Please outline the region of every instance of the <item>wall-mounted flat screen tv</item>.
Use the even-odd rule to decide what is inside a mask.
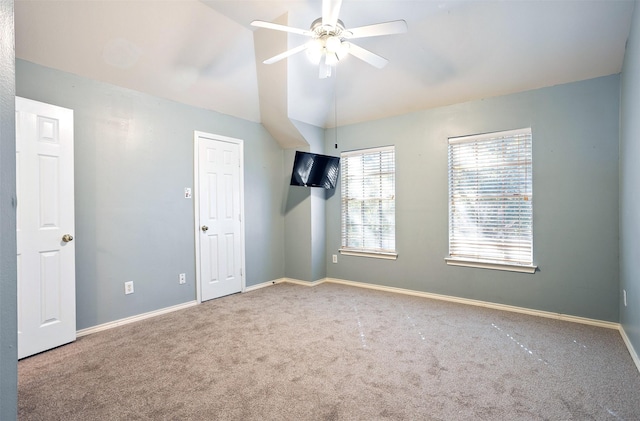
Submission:
[[[339,170],[340,157],[336,157],[300,151],[296,151],[291,180],[290,184],[294,186],[319,187],[327,189],[334,189],[336,186]]]

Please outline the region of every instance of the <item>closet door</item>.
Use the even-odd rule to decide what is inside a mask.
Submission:
[[[16,98],[16,121],[17,211],[18,310],[18,357],[22,358],[74,341],[76,336],[74,209],[74,161],[73,138],[73,111],[68,109],[21,98]]]

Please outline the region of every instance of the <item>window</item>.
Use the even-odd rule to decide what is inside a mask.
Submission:
[[[393,146],[347,152],[341,153],[341,236],[342,240],[340,252],[346,254],[393,259],[397,257],[395,249],[395,152]]]
[[[449,254],[447,264],[509,270],[532,273],[537,269],[533,264],[532,194],[532,140],[531,129],[510,131],[454,138],[449,139],[448,153],[449,183]]]

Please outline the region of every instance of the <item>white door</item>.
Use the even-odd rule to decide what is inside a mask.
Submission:
[[[242,141],[229,138],[196,132],[195,137],[197,155],[196,166],[196,211],[198,263],[200,302],[242,291],[244,286],[243,271],[244,260],[243,215]]]
[[[17,196],[18,324],[18,357],[22,358],[74,341],[76,337],[75,269],[74,206],[73,110],[16,97],[16,150]]]

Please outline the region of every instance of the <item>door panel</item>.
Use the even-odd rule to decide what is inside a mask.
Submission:
[[[243,285],[243,272],[242,211],[241,145],[236,142],[221,140],[201,135],[197,136],[198,152],[199,207],[197,217],[199,224],[198,234],[199,238],[199,266],[201,297],[203,301],[242,291]]]
[[[60,181],[58,176],[59,172],[59,157],[55,156],[44,156],[40,155],[39,157],[39,198],[40,204],[39,208],[40,212],[39,225],[41,229],[52,229],[59,228],[59,216],[60,204],[58,202],[60,194],[58,187]]]
[[[16,97],[16,129],[17,195],[18,199],[17,216],[18,310],[18,356],[22,358],[75,340],[76,335],[75,304],[75,242],[61,240],[65,234],[73,235],[74,229],[73,144],[73,110]]]

